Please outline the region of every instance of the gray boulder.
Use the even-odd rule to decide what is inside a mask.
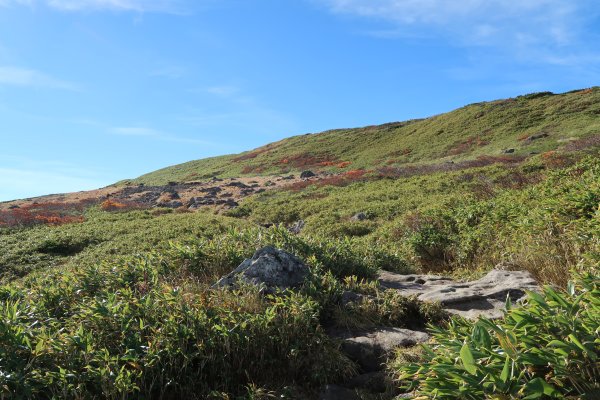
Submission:
[[[526,294],[525,290],[534,291],[539,291],[539,286],[528,271],[511,271],[494,269],[481,279],[469,282],[457,282],[447,277],[432,275],[401,275],[385,271],[381,271],[378,279],[381,286],[385,288],[398,290],[400,294],[408,296],[416,295],[419,300],[430,302],[439,302],[448,312],[472,319],[476,319],[480,316],[491,318],[501,318],[503,314],[506,298],[509,297],[514,303],[522,300]]]
[[[383,369],[383,365],[396,348],[401,347],[408,347],[425,342],[429,339],[429,335],[424,332],[392,327],[381,327],[374,330],[368,331],[345,331],[332,333],[332,336],[342,340],[342,350],[346,353],[349,358],[358,363],[363,371],[368,372],[379,371]]]
[[[367,214],[363,212],[358,212],[360,213],[357,213],[350,218],[353,221],[362,221],[368,219],[368,218]]]
[[[313,172],[309,170],[306,170],[301,172],[300,177],[301,178],[303,179],[313,177],[317,175]]]
[[[298,258],[294,255],[283,250],[277,249],[272,246],[267,246],[256,251],[252,258],[244,260],[237,268],[230,273],[219,280],[214,286],[219,287],[234,286],[240,282],[250,283],[258,286],[262,286],[264,291],[269,292],[273,292],[277,289],[284,289],[297,287],[303,283],[309,274],[309,268]]]
[[[289,227],[288,226],[288,231],[294,234],[299,234],[302,230],[304,228],[305,224],[304,220],[299,220],[297,221]]]

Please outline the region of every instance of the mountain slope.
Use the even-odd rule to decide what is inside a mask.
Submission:
[[[170,181],[185,182],[217,176],[224,177],[280,174],[309,169],[337,172],[355,169],[373,169],[386,166],[403,166],[448,161],[461,161],[481,156],[500,155],[503,149],[514,149],[510,157],[526,157],[532,153],[548,151],[588,135],[600,132],[600,87],[559,94],[547,92],[531,94],[509,99],[472,104],[447,113],[424,119],[351,129],[340,129],[291,137],[238,155],[229,155],[193,161],[169,167],[144,175],[130,182],[158,185],[163,185]],[[542,136],[535,140],[526,140],[537,135]]]

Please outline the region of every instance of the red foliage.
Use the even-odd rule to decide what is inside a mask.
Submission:
[[[448,162],[436,164],[418,165],[412,165],[400,167],[382,167],[377,170],[380,178],[403,178],[420,175],[435,173],[439,172],[456,171],[465,169],[483,167],[497,163],[506,164],[518,164],[526,158],[519,156],[499,155],[501,156],[479,156],[477,159],[464,161],[456,163],[452,162]]]
[[[241,174],[260,173],[264,172],[265,168],[264,166],[258,165],[246,165],[248,166],[244,166],[241,172],[243,173]]]
[[[278,147],[275,145],[267,145],[249,152],[245,154],[243,154],[237,157],[233,158],[233,162],[238,162],[253,159],[257,157],[259,155],[273,149],[273,148]]]
[[[589,148],[593,148],[600,147],[600,134],[593,135],[571,141],[564,146],[564,151],[577,151],[584,150]]]
[[[555,151],[549,151],[542,154],[541,157],[544,164],[547,168],[563,168],[573,163],[570,158],[563,154],[559,153]]]
[[[30,226],[39,224],[60,225],[68,223],[84,222],[84,217],[80,214],[95,201],[91,200],[83,200],[75,203],[63,203],[57,202],[35,203],[20,206],[6,210],[0,210],[0,226],[10,227],[21,226]]]
[[[124,200],[119,201],[111,199],[107,199],[100,204],[100,208],[104,211],[112,212],[113,211],[123,211],[141,209],[148,208],[141,204],[131,201],[122,201]]]
[[[282,159],[274,164],[276,165],[289,165],[295,168],[307,168],[321,166],[331,166],[340,162],[333,157],[333,156],[326,154],[315,155],[310,153],[302,153]]]
[[[343,173],[329,176],[319,180],[315,181],[301,181],[295,182],[287,187],[288,190],[299,191],[311,185],[326,186],[345,186],[354,182],[366,180],[365,174],[369,171],[362,170],[353,170]]]
[[[480,136],[471,136],[465,140],[454,144],[448,151],[448,154],[453,155],[457,155],[462,154],[472,149],[473,147],[478,146],[480,147],[489,144],[489,140],[484,139]]]

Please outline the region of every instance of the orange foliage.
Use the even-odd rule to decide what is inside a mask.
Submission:
[[[337,165],[338,168],[345,168],[351,164],[351,162],[347,161],[343,161],[345,162],[342,162],[338,164]]]
[[[93,204],[94,200],[83,200],[76,203],[64,203],[56,202],[38,203],[36,202],[19,206],[11,209],[0,211],[0,226],[12,227],[17,226],[30,226],[38,224],[60,225],[68,223],[84,222],[84,218],[81,214],[85,208]]]
[[[105,211],[113,211],[123,209],[127,207],[127,205],[123,203],[119,202],[109,199],[108,199],[101,203],[100,208]]]

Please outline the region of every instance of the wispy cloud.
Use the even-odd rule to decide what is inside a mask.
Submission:
[[[427,37],[440,36],[460,46],[489,46],[503,49],[523,58],[536,57],[558,53],[559,58],[588,57],[595,51],[586,45],[590,38],[584,38],[586,24],[600,13],[594,0],[463,0],[459,1],[443,0],[314,0],[325,5],[332,13],[349,15],[389,22],[387,29],[373,31],[375,35],[388,37],[421,36]]]
[[[125,11],[143,13],[159,13],[184,14],[188,11],[184,0],[0,0],[0,6],[25,5],[32,7],[41,4],[56,9],[64,11],[100,11],[104,10],[115,11]]]
[[[249,135],[258,134],[271,137],[279,132],[292,132],[298,128],[296,121],[289,115],[283,113],[266,105],[255,96],[246,93],[241,86],[229,84],[223,84],[190,90],[190,92],[205,96],[209,95],[214,103],[222,105],[217,112],[208,109],[190,108],[182,115],[177,116],[178,120],[195,127],[213,132],[222,132],[243,131]]]
[[[6,154],[0,154],[0,201],[4,201],[53,193],[60,193],[92,189],[104,186],[112,181],[105,176],[106,171],[88,170],[80,165],[75,165],[58,160],[41,160]]]
[[[78,90],[79,88],[77,84],[55,78],[43,72],[32,69],[9,66],[0,66],[0,85],[22,86],[29,87],[40,87],[69,90]]]
[[[206,88],[206,92],[210,94],[225,98],[230,98],[240,92],[240,90],[238,87],[231,85],[222,85],[220,86],[214,86]]]
[[[109,129],[109,133],[116,135],[153,139],[169,142],[193,144],[207,146],[211,146],[215,144],[209,141],[198,139],[179,136],[159,131],[151,128],[140,126],[125,126],[123,127],[114,127]]]
[[[178,66],[168,66],[166,67],[159,68],[152,71],[148,74],[151,77],[158,77],[172,79],[177,79],[182,77],[185,75],[186,69],[182,67]]]

